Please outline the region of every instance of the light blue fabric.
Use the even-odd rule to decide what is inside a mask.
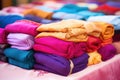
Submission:
[[[38,9],[48,12],[53,12],[55,10],[46,6],[37,6],[34,8]]]
[[[85,19],[81,16],[76,14],[67,13],[63,12],[57,12],[52,15],[52,19],[74,19],[83,20]]]
[[[114,29],[116,30],[120,30],[120,16],[110,15],[106,15],[102,16],[99,16],[87,18],[89,19],[86,21],[103,21],[111,24],[114,25]]]
[[[32,69],[34,65],[34,60],[33,59],[27,60],[29,61],[23,62],[17,61],[11,58],[8,58],[8,62],[13,65],[26,69]]]
[[[88,7],[80,7],[74,4],[67,4],[65,5],[61,8],[58,10],[53,11],[56,12],[61,12],[72,13],[76,13],[80,11],[86,10],[90,10],[89,9]]]
[[[82,16],[86,19],[87,19],[92,16],[100,16],[105,14],[103,13],[101,13],[89,11],[82,11],[78,12],[78,15]]]
[[[6,48],[4,51],[5,56],[8,56],[6,57],[11,58],[18,61],[25,62],[31,59],[33,59],[33,54],[34,54],[33,50],[21,50],[14,48]]]

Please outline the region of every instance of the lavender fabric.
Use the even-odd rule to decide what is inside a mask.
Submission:
[[[57,55],[62,56],[68,59],[80,56],[81,55],[86,52],[87,47],[87,43],[85,42],[81,42],[77,43],[73,42],[65,41],[52,37],[43,37],[41,38],[35,38],[35,43],[33,47],[33,48],[35,51],[39,51],[50,54],[54,54]]]
[[[120,8],[120,2],[116,1],[118,2],[114,1],[108,1],[106,4],[110,6],[116,7]]]
[[[37,27],[41,25],[41,24],[33,21],[27,20],[20,20],[15,22],[11,24],[10,24],[5,27],[5,30],[10,33],[23,33],[28,34],[34,36],[36,36],[38,33],[36,30]]]
[[[70,61],[67,59],[66,59],[63,57],[55,55],[47,54],[39,52],[38,52],[34,54],[36,64],[34,65],[34,69],[38,69],[47,71],[57,74],[61,75],[66,76],[70,74],[70,69],[71,71],[72,69],[71,73],[74,73],[82,70],[87,67],[88,60],[88,56],[89,57],[86,53],[76,58],[71,59],[71,61],[72,61],[74,66],[73,69],[70,68]]]
[[[98,48],[98,53],[100,53],[102,57],[102,60],[105,61],[111,58],[115,55],[117,54],[116,48],[111,44],[108,44],[104,46],[99,49]]]
[[[30,35],[21,33],[9,33],[7,37],[8,44],[10,44],[12,48],[16,48],[22,50],[28,50],[32,49],[32,48],[34,44],[34,37]]]
[[[30,15],[25,15],[24,18],[25,19],[33,21],[40,23],[46,24],[58,21],[60,20],[53,20],[43,19],[43,18],[32,15],[28,14]]]

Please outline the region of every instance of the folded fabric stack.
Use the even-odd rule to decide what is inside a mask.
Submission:
[[[32,49],[32,48],[34,44],[34,37],[37,33],[36,28],[41,24],[32,21],[26,20],[20,20],[6,26],[5,29],[9,34],[8,33],[7,40],[8,44],[12,45],[11,46],[10,48],[6,48],[4,52],[5,54],[8,58],[8,62],[11,64],[27,69],[29,69],[33,68],[34,60],[33,53],[34,53]],[[19,59],[18,57],[19,55]]]
[[[100,16],[92,17],[88,18],[88,21],[102,21],[112,24],[114,27],[114,31],[115,29],[114,33],[115,31],[113,38],[113,42],[120,41],[120,24],[119,26],[120,22],[120,16],[110,15],[103,15],[105,16]]]

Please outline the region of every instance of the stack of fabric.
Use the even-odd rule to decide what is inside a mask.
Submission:
[[[34,36],[37,34],[36,29],[40,24],[38,23],[27,20],[21,20],[17,21],[13,23],[6,26],[5,29],[9,34],[8,33],[7,40],[8,44],[12,45],[11,46],[10,48],[6,48],[4,51],[4,53],[8,58],[8,62],[11,64],[27,69],[31,69],[32,68],[34,63],[34,57],[33,59],[34,50],[33,52],[32,47],[34,44]],[[19,59],[18,57],[19,55]]]

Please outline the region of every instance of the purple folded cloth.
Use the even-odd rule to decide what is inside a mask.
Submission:
[[[8,33],[6,33],[4,28],[0,28],[0,44],[5,43],[7,43],[7,37],[6,39],[7,34]]]
[[[102,47],[99,49],[98,48],[98,53],[100,53],[102,57],[102,60],[105,61],[111,58],[115,55],[117,54],[117,50],[116,49],[112,44],[107,44],[109,45],[106,45]]]
[[[35,38],[35,43],[33,47],[33,48],[35,51],[39,51],[50,54],[54,54],[57,55],[62,56],[68,59],[80,56],[81,55],[86,52],[87,46],[86,42],[80,42],[78,43],[65,41],[52,37],[43,37],[41,38]]]
[[[12,33],[22,33],[29,34],[33,36],[36,36],[38,33],[36,30],[37,27],[40,26],[40,23],[34,22],[35,21],[25,20],[19,20],[15,22],[6,26],[5,29],[7,32]]]
[[[47,54],[39,52],[38,52],[34,54],[36,64],[34,65],[34,69],[38,69],[43,70],[57,74],[65,76],[69,75],[69,74],[77,72],[82,70],[87,67],[88,59],[89,58],[88,54],[85,53],[80,56],[76,58],[74,58],[70,60],[66,59],[63,57],[55,55]]]
[[[34,44],[34,37],[30,35],[21,33],[9,33],[7,37],[8,44],[10,44],[12,48],[16,48],[22,50],[28,50],[32,49],[32,48]]]
[[[108,1],[106,4],[110,6],[116,7],[120,8],[120,2],[114,1]]]

